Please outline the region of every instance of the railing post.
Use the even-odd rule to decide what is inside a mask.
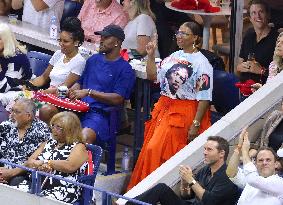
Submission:
[[[36,187],[35,194],[38,195],[42,195],[40,194],[41,192],[41,176],[36,170],[36,178],[37,176],[36,180],[37,178],[36,183]]]
[[[107,194],[108,193],[104,191],[103,193],[102,191],[102,205],[111,205],[112,204],[111,201],[111,195]]]
[[[37,181],[36,177],[37,179],[37,174],[35,170],[34,170],[32,171],[31,172],[31,179],[32,179],[31,183],[31,187],[30,192],[31,194],[35,194],[37,189]]]

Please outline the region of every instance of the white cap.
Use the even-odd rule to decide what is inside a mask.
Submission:
[[[278,149],[277,154],[279,157],[283,157],[283,148],[279,148],[281,149]]]

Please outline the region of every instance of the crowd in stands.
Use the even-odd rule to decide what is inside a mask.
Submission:
[[[172,23],[161,11],[166,11],[163,0],[123,0],[120,5],[116,0],[85,0],[78,17],[68,17],[60,22],[64,7],[64,0],[0,0],[0,15],[6,16],[11,9],[23,9],[22,21],[28,22],[44,29],[49,28],[51,16],[56,16],[60,31],[58,40],[60,49],[53,54],[44,73],[36,78],[32,77],[32,71],[27,55],[27,49],[16,40],[15,36],[7,24],[0,24],[0,121],[0,159],[5,159],[21,165],[78,181],[78,177],[84,174],[88,159],[86,143],[104,144],[109,138],[109,116],[104,109],[114,106],[120,106],[131,96],[135,80],[135,74],[130,64],[120,54],[121,49],[125,49],[147,60],[146,69],[148,79],[160,85],[160,98],[154,106],[150,119],[145,122],[144,143],[130,179],[128,190],[136,185],[203,132],[210,127],[210,104],[212,100],[213,82],[213,68],[206,56],[201,52],[202,40],[202,26],[187,16],[173,14],[172,19],[178,17],[181,22]],[[260,203],[278,205],[283,203],[283,178],[277,174],[283,172],[283,155],[280,160],[275,152],[283,147],[283,102],[280,111],[273,111],[267,119],[255,144],[250,143],[246,129],[242,131],[239,141],[226,167],[226,162],[229,151],[229,144],[224,138],[216,136],[209,137],[204,147],[204,161],[206,166],[198,171],[195,177],[190,166],[182,165],[179,170],[181,181],[180,190],[181,196],[177,195],[171,188],[164,184],[159,184],[135,198],[149,203],[174,204],[233,205],[256,204]],[[271,12],[265,0],[251,0],[247,9],[252,28],[247,31],[244,36],[236,69],[242,83],[252,80],[252,89],[254,93],[266,83],[270,83],[283,68],[283,33],[279,34],[278,29],[282,25],[282,21],[272,21],[274,25],[270,25],[270,20],[282,16],[277,10],[283,6],[275,0],[270,2]],[[68,87],[67,97],[72,101],[77,99],[87,103],[90,108],[88,112],[77,114],[65,111],[61,108],[46,104],[41,107],[37,117],[36,106],[33,100],[18,97],[26,88],[27,82],[37,89],[43,88],[41,93],[58,95],[58,86]],[[81,196],[81,190],[73,185],[46,177],[42,185],[42,195],[69,203],[75,202]],[[5,183],[23,190],[30,189],[30,175],[21,169],[3,165],[0,169],[0,183]],[[86,59],[79,53],[79,48],[85,40],[94,43],[99,47],[99,51]],[[176,38],[176,44],[181,50],[172,49],[172,38]],[[9,120],[5,108],[10,102],[11,106]],[[162,63],[155,63],[155,57],[163,57]],[[250,96],[242,93],[242,99]],[[239,163],[241,155],[243,164]]]

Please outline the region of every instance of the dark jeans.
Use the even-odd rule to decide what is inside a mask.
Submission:
[[[137,199],[137,200],[152,204],[156,204],[160,201],[161,205],[188,205],[192,203],[182,199],[169,187],[165,184],[164,183],[160,183],[148,190],[142,194],[134,198]],[[125,204],[130,205],[134,204],[136,203],[128,202]]]
[[[10,179],[12,180],[9,181],[9,185],[12,186],[18,186],[22,181],[23,183],[23,181],[28,179],[28,175],[27,174],[23,174],[25,175],[16,176]]]

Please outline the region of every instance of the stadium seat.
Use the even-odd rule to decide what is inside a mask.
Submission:
[[[82,5],[83,4],[76,1],[69,0],[65,0],[64,3],[64,7],[63,14],[61,19],[61,23],[68,17],[77,17],[81,9]]]
[[[218,112],[212,112],[212,124],[218,120],[230,111],[240,103],[239,93],[239,89],[235,86],[235,83],[239,81],[237,77],[234,74],[223,71],[218,70],[214,70],[213,73],[214,78],[213,79],[213,86],[212,103],[215,107],[217,111]]]
[[[102,155],[102,148],[99,146],[95,145],[87,144],[87,150],[92,152],[92,161],[94,166],[93,169],[93,173],[87,175],[81,176],[78,179],[79,182],[82,183],[92,186],[94,186],[95,181],[96,177],[99,167]],[[81,197],[78,201],[73,204],[76,205],[87,205],[91,204],[93,194],[93,190],[85,189],[83,188]]]
[[[48,66],[49,64],[49,60],[53,57],[47,54],[35,51],[29,51],[27,54],[27,56],[29,60],[32,71],[34,75],[39,76],[43,73]]]

